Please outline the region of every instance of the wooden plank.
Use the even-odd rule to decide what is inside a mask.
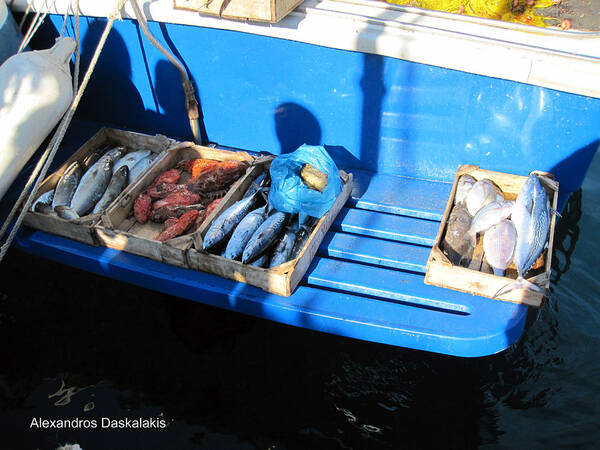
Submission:
[[[427,263],[426,283],[499,300],[539,307],[542,303],[549,289],[554,231],[556,219],[553,215],[551,219],[548,245],[547,249],[529,272],[531,276],[527,280],[535,282],[544,289],[543,293],[525,290],[511,291],[497,298],[493,297],[501,288],[514,281],[514,271],[509,269],[504,277],[494,275],[481,270],[478,254],[479,243],[474,253],[474,262],[467,268],[454,266],[445,258],[440,258],[441,250],[441,242],[450,212],[453,206],[457,183],[460,176],[466,173],[473,176],[477,179],[487,178],[493,181],[500,187],[507,198],[516,198],[521,187],[527,177],[491,171],[483,170],[476,166],[462,166],[458,168],[454,183],[438,233]],[[555,207],[558,200],[558,183],[553,180],[552,174],[538,172],[540,179]]]
[[[245,174],[232,185],[223,199],[208,219],[219,213],[227,206],[229,199],[238,194],[242,181],[248,179],[245,186],[249,186],[252,174],[264,170],[262,166],[268,163],[270,159],[260,159],[262,165],[255,165],[256,159],[246,152],[234,152],[197,145],[191,142],[181,142],[171,146],[153,166],[148,171],[125,190],[120,195],[102,217],[102,224],[96,225],[97,237],[101,245],[132,253],[181,267],[188,267],[188,258],[186,252],[193,246],[195,239],[201,239],[201,233],[207,226],[201,226],[199,230],[164,242],[156,241],[157,236],[164,230],[164,225],[149,221],[144,224],[132,223],[131,216],[135,200],[154,180],[161,173],[176,166],[180,161],[197,158],[215,159],[220,161],[229,160],[242,161],[248,163],[249,167]]]
[[[442,219],[448,198],[453,185],[449,182],[442,182],[376,173],[358,170],[353,171],[355,178],[353,191],[349,203],[356,208],[437,221]]]
[[[278,22],[297,6],[304,0],[174,0],[174,8],[196,11],[205,14],[223,17],[228,19],[256,21],[274,23]]]
[[[331,257],[385,267],[408,270],[425,274],[428,256],[430,251],[428,247],[355,235],[338,232],[329,231],[319,247],[319,255]]]
[[[350,195],[352,187],[352,174],[347,174],[340,172],[344,184],[342,190],[331,208],[316,224],[304,247],[296,259],[287,262],[273,268],[265,269],[252,266],[201,251],[201,240],[196,239],[194,248],[188,249],[187,256],[190,268],[216,274],[226,278],[250,284],[269,292],[283,296],[290,296],[304,275],[316,253],[320,244],[333,222],[335,218]],[[246,190],[244,189],[240,192],[240,196]]]
[[[143,148],[158,154],[164,152],[174,141],[162,135],[149,135],[127,131],[108,128],[103,128],[87,141],[52,174],[45,179],[38,190],[38,196],[50,190],[55,188],[68,166],[75,161],[82,161],[89,155],[95,151],[121,145],[131,151]],[[98,245],[95,231],[93,226],[101,220],[102,213],[89,214],[78,219],[67,221],[57,217],[42,214],[29,210],[23,222],[30,227],[75,240],[91,245]]]
[[[334,223],[334,229],[350,233],[390,240],[429,246],[433,245],[435,241],[435,237],[439,226],[438,222],[371,211],[366,210],[343,208]]]

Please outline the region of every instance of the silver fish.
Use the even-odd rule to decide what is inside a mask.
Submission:
[[[499,188],[491,181],[487,179],[481,179],[475,183],[469,191],[465,199],[465,203],[468,211],[473,217],[482,208],[493,201],[498,200],[503,200],[504,198]]]
[[[291,260],[291,256],[297,233],[299,229],[297,222],[288,227],[276,243],[273,251],[269,267],[274,267]]]
[[[466,235],[474,248],[476,245],[476,237],[477,233],[483,232],[510,216],[515,202],[508,200],[502,200],[500,201],[494,201],[481,208],[473,218],[471,225]]]
[[[230,259],[236,259],[240,257],[247,243],[258,228],[265,220],[267,214],[265,205],[263,207],[253,210],[244,217],[235,228],[232,235],[227,244],[224,257]]]
[[[98,213],[104,211],[124,189],[127,185],[129,170],[127,165],[123,165],[118,171],[114,172],[104,193],[94,207],[92,213]]]
[[[241,199],[232,205],[213,221],[206,233],[203,240],[203,249],[205,250],[214,246],[223,241],[233,230],[248,213],[254,204],[257,197],[258,191],[248,197]]]
[[[54,197],[52,201],[52,207],[54,208],[60,205],[66,206],[70,205],[72,198],[79,183],[82,173],[81,166],[77,160],[68,166],[56,187]]]
[[[85,215],[91,211],[96,203],[100,200],[108,185],[112,176],[112,160],[102,158],[89,169],[83,176],[74,194],[70,206],[76,211],[79,216]]]
[[[157,155],[153,153],[139,160],[135,165],[129,172],[129,177],[128,184],[133,183],[139,176],[143,174],[152,163]]]
[[[54,210],[51,205],[44,203],[35,203],[34,210],[35,212],[52,216],[57,216],[57,214]]]
[[[82,163],[82,168],[84,172],[86,171],[94,164],[100,159],[101,155],[99,152],[93,152],[85,158],[84,159]]]
[[[118,146],[105,152],[103,156],[99,159],[105,159],[103,160],[110,159],[113,163],[113,164],[123,156],[126,152],[126,150],[124,146]]]
[[[58,216],[66,220],[72,220],[76,219],[80,217],[75,210],[68,206],[62,205],[57,205],[54,209],[54,210]]]
[[[266,180],[267,174],[267,172],[264,172],[261,174],[254,180],[253,181],[250,186],[246,191],[243,198],[249,197],[251,195],[255,193],[258,189],[264,185]]]
[[[459,203],[453,207],[450,215],[448,219],[446,229],[442,243],[442,247],[445,253],[448,257],[453,265],[461,265],[472,257],[473,249],[468,240],[465,240],[465,236],[471,226],[472,218],[463,203]]]
[[[512,219],[516,229],[517,235],[514,258],[514,262],[519,276],[516,281],[505,286],[496,293],[495,297],[517,289],[525,289],[543,292],[542,288],[528,281],[524,277],[543,251],[546,245],[550,226],[550,215],[549,200],[545,190],[535,174],[531,174],[522,187],[515,203]]]
[[[37,204],[42,204],[51,205],[54,196],[55,190],[51,189],[38,197],[34,202],[31,207],[31,210],[34,211]]]
[[[151,150],[139,150],[137,151],[131,152],[124,155],[119,159],[115,163],[113,167],[113,173],[123,166],[127,166],[130,172],[136,164],[142,159],[146,157],[151,154]]]
[[[512,262],[516,243],[517,235],[516,229],[511,221],[504,219],[487,230],[484,235],[483,240],[483,245],[485,257],[488,263],[492,268],[495,275],[503,276],[506,269]]]
[[[287,218],[287,214],[282,212],[277,211],[264,221],[251,238],[246,245],[242,254],[242,263],[246,264],[247,262],[251,261],[270,247],[275,241],[277,237],[282,230],[285,224]]]
[[[469,191],[477,181],[475,178],[468,174],[464,174],[459,178],[455,195],[454,205],[464,202]]]
[[[290,260],[296,259],[299,255],[303,249],[307,242],[311,234],[311,230],[314,219],[310,218],[304,224],[300,225],[299,231],[297,233],[295,242],[290,256]]]
[[[257,259],[250,263],[250,265],[263,268],[267,267],[269,260],[269,255],[268,253],[264,253],[264,254],[258,257]]]

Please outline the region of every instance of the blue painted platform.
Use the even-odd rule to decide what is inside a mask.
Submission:
[[[528,307],[475,296],[424,284],[427,257],[435,236],[451,185],[445,182],[372,174],[356,171],[357,181],[352,197],[340,214],[321,245],[301,284],[289,298],[267,293],[257,288],[204,273],[182,269],[141,257],[101,247],[94,247],[26,228],[20,230],[15,246],[25,251],[104,276],[117,279],[176,296],[292,325],[369,341],[464,357],[476,357],[500,352],[518,340],[524,329]],[[70,132],[56,159],[56,166],[93,134],[98,124],[78,122]]]

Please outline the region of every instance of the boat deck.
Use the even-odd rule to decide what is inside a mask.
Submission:
[[[121,280],[168,294],[292,325],[369,341],[464,357],[481,356],[500,352],[518,340],[523,331],[527,314],[526,306],[497,301],[424,284],[423,280],[430,248],[434,240],[452,184],[386,175],[379,175],[348,168],[357,178],[351,199],[339,215],[320,247],[300,286],[287,298],[265,292],[257,288],[209,274],[175,267],[138,256],[100,247],[94,247],[27,228],[20,230],[15,246],[25,251],[104,276]],[[93,125],[77,123],[68,135],[56,159],[57,165],[94,133]]]

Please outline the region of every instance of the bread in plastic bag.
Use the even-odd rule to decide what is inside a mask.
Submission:
[[[271,206],[280,211],[291,213],[298,213],[300,217],[311,216],[319,219],[331,208],[342,188],[342,183],[337,166],[323,146],[304,145],[293,152],[279,156],[272,161],[270,168],[271,184],[269,199]],[[327,175],[327,185],[322,192],[307,187],[299,176],[304,164],[310,164]]]

